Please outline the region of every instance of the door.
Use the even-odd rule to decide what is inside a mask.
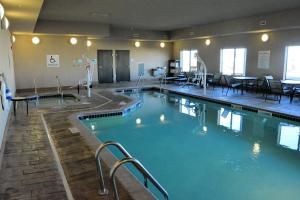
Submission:
[[[124,81],[130,81],[130,51],[128,50],[116,50],[116,80],[117,82]]]
[[[98,82],[101,83],[113,83],[113,61],[112,50],[99,50],[97,51],[98,67]]]

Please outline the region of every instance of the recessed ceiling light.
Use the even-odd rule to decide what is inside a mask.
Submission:
[[[135,45],[137,48],[141,46],[139,45],[141,45],[139,41],[137,41],[136,40]]]
[[[163,42],[161,42],[160,45],[161,48],[164,48],[165,47],[165,43]]]
[[[70,42],[72,45],[76,45],[77,43],[77,38],[73,37],[71,39],[70,37]]]
[[[4,8],[0,2],[0,20],[2,20],[4,16],[5,10],[4,12]]]
[[[92,44],[93,43],[89,40],[87,40],[87,45],[89,48]]]
[[[36,36],[32,38],[32,43],[36,45],[40,43],[40,39]]]
[[[8,17],[4,17],[4,27],[7,31],[8,29],[10,24],[8,19],[6,18]]]
[[[211,40],[210,39],[206,39],[205,42],[206,46],[209,46],[211,44]]]
[[[266,33],[265,33],[261,36],[261,40],[264,42],[267,42],[269,39],[269,35]]]

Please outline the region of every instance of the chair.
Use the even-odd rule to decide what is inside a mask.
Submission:
[[[227,95],[229,90],[232,89],[233,89],[233,93],[234,92],[236,88],[237,89],[242,85],[241,83],[234,80],[232,76],[228,76],[224,75],[225,83],[225,84],[227,87],[226,95]],[[224,87],[222,87],[222,92],[223,94]]]
[[[291,104],[295,96],[299,96],[300,98],[300,87],[294,87],[293,90],[290,95],[290,102]]]
[[[265,93],[265,102],[268,98],[268,95],[274,95],[275,97],[276,98],[271,100],[275,100],[279,101],[280,104],[282,96],[283,95],[289,95],[291,94],[291,90],[289,89],[285,89],[282,84],[281,81],[269,79],[266,79],[269,87],[269,91]]]
[[[207,83],[212,85],[213,86],[213,90],[214,89],[216,85],[220,85],[221,80],[222,76],[222,75],[221,73],[217,73],[215,74],[210,78],[207,79]]]
[[[193,73],[189,73],[187,80],[187,82],[182,85],[182,87],[191,85],[194,86],[199,86],[201,81],[201,75],[197,72]]]

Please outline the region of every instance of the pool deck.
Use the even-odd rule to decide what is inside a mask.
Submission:
[[[59,108],[38,109],[31,106],[29,116],[26,116],[24,104],[20,104],[17,110],[17,117],[11,116],[9,122],[0,173],[0,199],[68,199],[67,195],[70,195],[64,186],[64,178],[55,158],[55,154],[51,148],[55,148],[62,168],[73,198],[78,199],[112,199],[112,196],[99,196],[97,192],[99,185],[97,181],[97,173],[94,158],[94,151],[80,133],[72,133],[69,129],[75,125],[68,118],[78,112],[87,111],[97,111],[115,109],[119,109],[121,106],[120,102],[130,103],[129,99],[112,93],[110,89],[120,88],[135,87],[135,82],[115,84],[103,84],[95,87],[94,92],[98,94],[88,100],[89,104],[80,104]],[[251,93],[246,93],[242,95],[230,91],[228,95],[222,94],[221,88],[208,88],[205,95],[202,89],[195,87],[183,87],[171,84],[164,86],[164,89],[182,94],[187,94],[195,97],[212,99],[266,110],[287,115],[292,115],[300,119],[300,101],[297,97],[291,105],[287,97],[283,97],[281,104],[274,101],[269,101],[265,102],[261,94]],[[121,199],[133,199],[121,185],[119,190],[121,194]],[[144,82],[143,86],[160,88],[158,82]],[[46,130],[43,121],[44,119],[48,130]],[[105,173],[109,169],[105,167]],[[50,135],[51,140],[47,139]],[[105,180],[109,179],[106,175]]]

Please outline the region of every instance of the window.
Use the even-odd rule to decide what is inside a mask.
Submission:
[[[288,46],[286,49],[286,57],[285,74],[285,79],[300,80],[300,46]]]
[[[244,48],[238,48],[234,49],[221,49],[220,69],[220,71],[222,74],[229,75],[245,75],[246,55],[246,49]]]
[[[183,50],[180,52],[181,68],[183,72],[197,71],[197,56],[196,58],[195,53],[197,53],[197,50]]]

